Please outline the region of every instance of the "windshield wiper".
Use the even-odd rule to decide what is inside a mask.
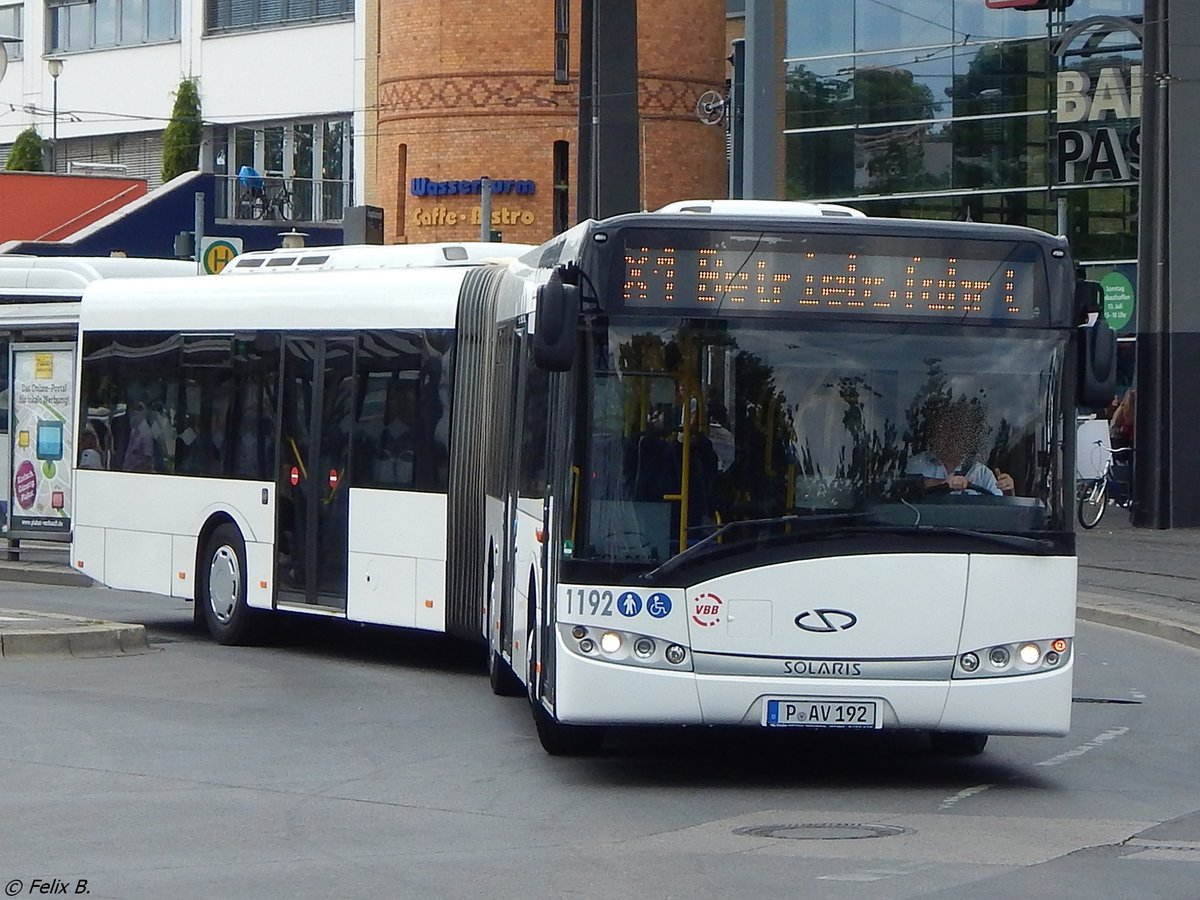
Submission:
[[[873,528],[872,531],[883,531],[891,533],[906,534],[956,535],[974,538],[1017,549],[1028,549],[1051,550],[1057,547],[1054,541],[1044,538],[1036,538],[1013,534],[982,531],[954,526],[914,525],[889,525]]]
[[[669,558],[659,566],[639,576],[639,580],[648,581],[679,568],[683,563],[704,552],[721,536],[731,530],[739,528],[814,523],[843,522],[866,517],[869,513],[840,513],[817,515],[791,515],[732,521],[723,524],[706,537]]]

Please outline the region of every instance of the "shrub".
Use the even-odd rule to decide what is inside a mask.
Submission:
[[[13,144],[5,165],[6,170],[13,171],[41,172],[45,170],[43,157],[44,147],[44,142],[33,127],[29,127],[18,135]]]
[[[162,177],[165,183],[181,174],[198,169],[200,147],[202,135],[202,121],[200,113],[200,101],[195,80],[183,79],[177,91],[171,118],[164,134]]]

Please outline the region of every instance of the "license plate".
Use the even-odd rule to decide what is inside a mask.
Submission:
[[[768,726],[784,726],[822,728],[862,728],[869,729],[880,728],[875,701],[852,700],[825,698],[783,698],[767,700],[765,706],[764,724]]]

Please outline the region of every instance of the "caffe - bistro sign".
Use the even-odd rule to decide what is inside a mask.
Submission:
[[[482,217],[481,206],[459,207],[448,205],[461,197],[478,197],[482,192],[482,180],[434,180],[426,178],[415,178],[410,181],[410,195],[419,198],[436,198],[433,205],[415,205],[411,214],[412,224],[420,226],[451,226],[467,224],[479,227]],[[508,225],[532,225],[537,221],[533,211],[512,208],[506,205],[492,205],[491,222],[492,227]],[[491,179],[491,193],[493,198],[511,196],[533,196],[536,192],[535,181],[522,179]]]
[[[1057,76],[1057,183],[1069,184],[1136,180],[1140,175],[1142,83],[1142,65],[1134,64],[1127,67],[1112,66],[1101,68],[1097,74],[1075,70],[1061,70]]]

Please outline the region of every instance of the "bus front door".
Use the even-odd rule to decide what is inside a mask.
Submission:
[[[281,429],[281,460],[277,486],[276,564],[277,605],[301,605],[345,611],[347,591],[349,460],[354,341],[348,338],[306,337],[285,339],[280,417]]]

